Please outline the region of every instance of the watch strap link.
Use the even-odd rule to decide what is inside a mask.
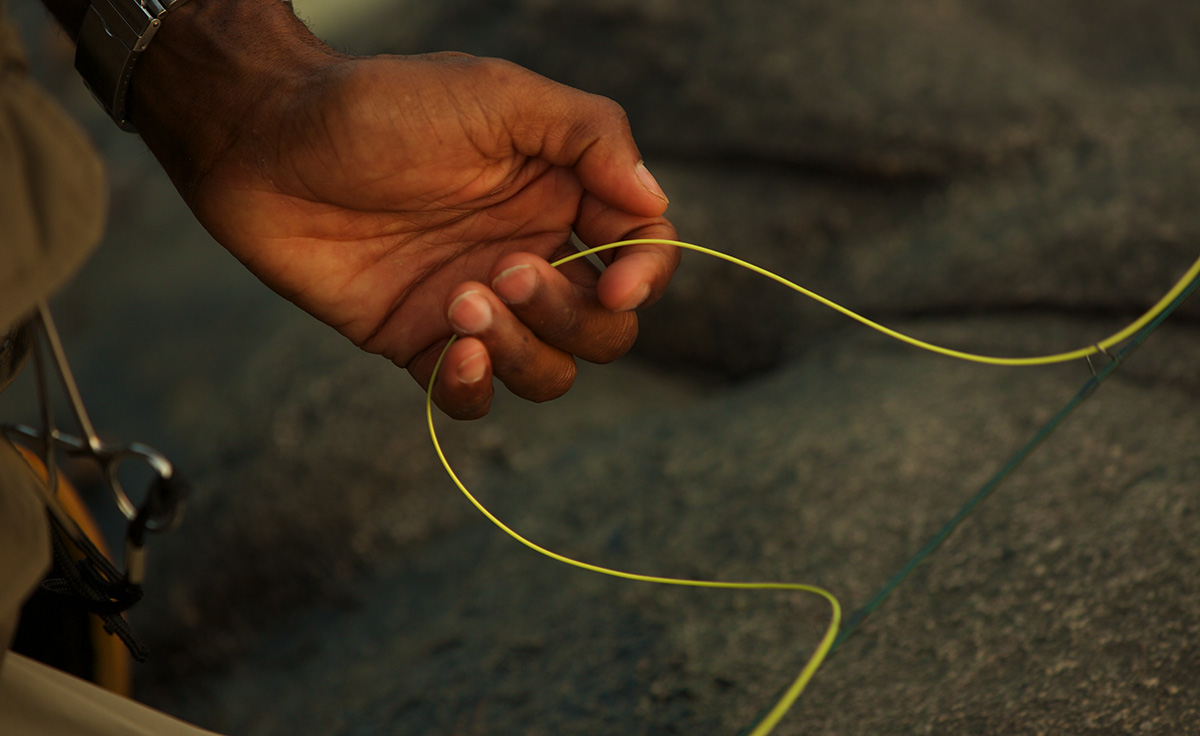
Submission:
[[[127,95],[136,60],[147,47],[161,24],[163,15],[187,0],[92,0],[80,29],[76,50],[75,65],[89,89],[119,127],[130,132],[135,131],[127,116]]]

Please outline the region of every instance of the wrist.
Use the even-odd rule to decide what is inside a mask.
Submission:
[[[130,84],[128,102],[129,117],[176,184],[185,190],[215,156],[230,147],[231,141],[252,124],[257,111],[274,100],[286,99],[289,93],[340,56],[317,39],[282,0],[190,0],[167,13],[152,43],[137,61]]]

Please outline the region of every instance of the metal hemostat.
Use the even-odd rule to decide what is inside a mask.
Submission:
[[[47,507],[55,520],[81,549],[91,546],[74,521],[70,519],[53,497],[58,485],[57,460],[60,452],[65,457],[86,459],[96,464],[117,507],[127,521],[123,578],[124,585],[140,586],[144,579],[146,533],[166,532],[180,523],[187,490],[170,461],[154,448],[138,442],[114,443],[102,440],[96,432],[82,399],[46,302],[39,302],[35,316],[23,328],[32,351],[37,381],[42,428],[19,424],[7,424],[0,427],[7,438],[37,450],[45,466]],[[50,394],[49,367],[52,362],[66,396],[80,434],[65,433],[56,426]],[[143,463],[153,475],[140,503],[135,502],[122,484],[121,469],[131,462]],[[46,346],[50,350],[51,362],[44,355]]]

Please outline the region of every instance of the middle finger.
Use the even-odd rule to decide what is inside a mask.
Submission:
[[[637,318],[633,313],[608,310],[596,298],[594,274],[582,284],[577,283],[542,259],[528,253],[515,253],[498,262],[491,285],[493,292],[501,298],[510,311],[542,341],[590,362],[599,363],[611,362],[629,350],[637,336]],[[564,266],[591,269],[584,261],[576,261]]]
[[[514,394],[532,401],[546,401],[563,395],[573,383],[576,373],[574,358],[569,352],[544,342],[516,317],[491,290],[479,283],[469,282],[459,286],[450,295],[446,313],[451,326],[459,336],[471,336],[482,342],[487,350],[494,376],[502,381]]]

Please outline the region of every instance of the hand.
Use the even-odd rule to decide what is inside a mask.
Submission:
[[[291,25],[284,58],[254,49],[223,60],[206,47],[200,65],[222,80],[213,94],[197,94],[196,65],[173,58],[195,47],[235,43],[226,18],[219,33],[203,33],[220,0],[185,5],[168,17],[135,77],[131,116],[205,227],[266,284],[362,346],[406,368],[423,386],[451,333],[461,336],[448,353],[434,393],[436,404],[455,418],[479,417],[489,409],[494,375],[525,399],[544,400],[562,395],[573,382],[576,357],[597,362],[611,361],[628,350],[637,334],[635,308],[659,298],[678,262],[677,250],[656,246],[628,247],[615,252],[603,274],[579,260],[557,271],[547,261],[574,250],[568,242],[573,231],[586,246],[635,237],[675,238],[674,228],[662,216],[668,202],[645,169],[618,105],[550,81],[512,64],[455,54],[354,59],[332,54]],[[191,69],[186,95],[171,95],[166,86],[177,69]]]

